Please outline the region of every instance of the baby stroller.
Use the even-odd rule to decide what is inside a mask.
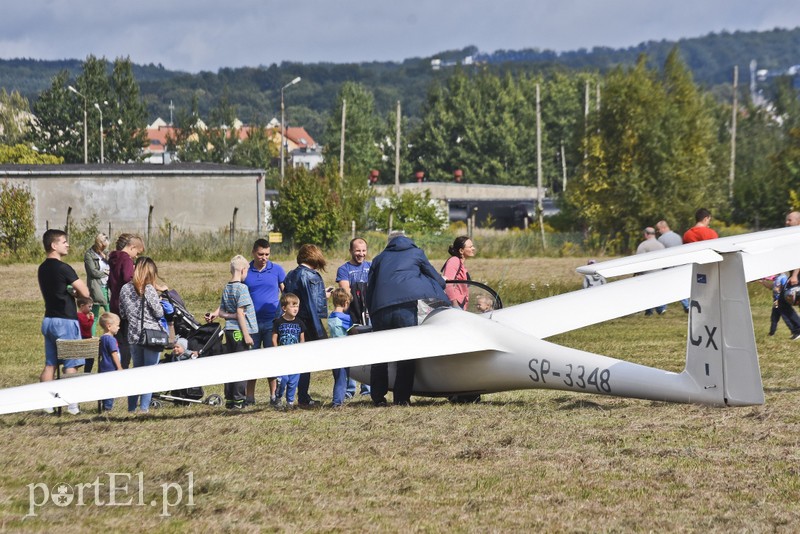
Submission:
[[[161,292],[161,297],[172,305],[174,311],[167,316],[167,320],[172,322],[176,336],[185,338],[187,342],[187,349],[182,355],[175,355],[174,351],[164,356],[160,363],[172,363],[195,358],[216,355],[222,353],[222,341],[224,333],[221,325],[215,322],[202,325],[190,314],[186,308],[183,300],[177,292],[173,290]],[[215,406],[222,404],[222,399],[218,394],[213,394],[203,399],[205,394],[202,387],[192,387],[153,395],[152,407],[160,407],[162,400],[173,402],[178,405],[199,404],[203,403]]]

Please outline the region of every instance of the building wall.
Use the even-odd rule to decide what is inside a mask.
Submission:
[[[29,188],[35,200],[34,210],[37,233],[41,234],[47,227],[64,228],[70,206],[72,223],[79,223],[96,213],[104,230],[110,222],[114,235],[123,232],[134,232],[147,235],[148,214],[152,205],[151,230],[155,231],[170,221],[174,231],[186,231],[198,233],[228,229],[233,217],[234,208],[238,208],[236,219],[237,230],[254,232],[260,230],[258,218],[264,219],[264,191],[263,182],[257,185],[258,172],[247,175],[184,174],[162,175],[139,173],[127,175],[119,173],[63,176],[51,175],[5,176],[10,182],[24,184]]]

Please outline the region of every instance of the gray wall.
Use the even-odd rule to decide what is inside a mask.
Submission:
[[[100,228],[105,230],[111,222],[112,233],[131,232],[147,235],[148,212],[152,206],[152,232],[170,221],[174,231],[186,231],[198,233],[228,229],[233,217],[234,208],[238,208],[236,219],[236,230],[254,232],[258,230],[258,217],[264,218],[264,181],[257,185],[258,169],[250,173],[223,174],[219,173],[167,174],[139,173],[123,174],[119,172],[100,173],[88,175],[74,174],[60,176],[54,175],[30,174],[26,176],[3,173],[10,182],[25,184],[35,198],[35,222],[38,234],[44,232],[48,224],[52,228],[64,228],[69,207],[73,224],[97,214],[100,220]],[[55,169],[64,166],[51,166]]]

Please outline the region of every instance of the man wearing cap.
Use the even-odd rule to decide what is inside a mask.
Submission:
[[[671,230],[668,224],[665,220],[660,220],[655,227],[658,234],[659,234],[658,241],[668,248],[683,245],[683,240],[681,236],[675,232]],[[680,300],[685,313],[688,313],[689,309],[689,298]]]
[[[656,239],[656,233],[654,227],[648,227],[644,229],[644,240],[637,246],[637,254],[641,254],[665,249],[665,246]],[[662,305],[655,308],[656,312],[661,316],[666,310],[666,305]],[[645,316],[651,316],[653,313],[653,309],[649,309],[645,311]],[[647,273],[638,273],[642,275]]]

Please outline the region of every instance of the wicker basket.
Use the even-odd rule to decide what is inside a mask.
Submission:
[[[99,343],[100,339],[96,337],[93,338],[73,340],[60,339],[56,340],[58,358],[63,360],[72,359],[77,359],[96,358],[98,355]]]

